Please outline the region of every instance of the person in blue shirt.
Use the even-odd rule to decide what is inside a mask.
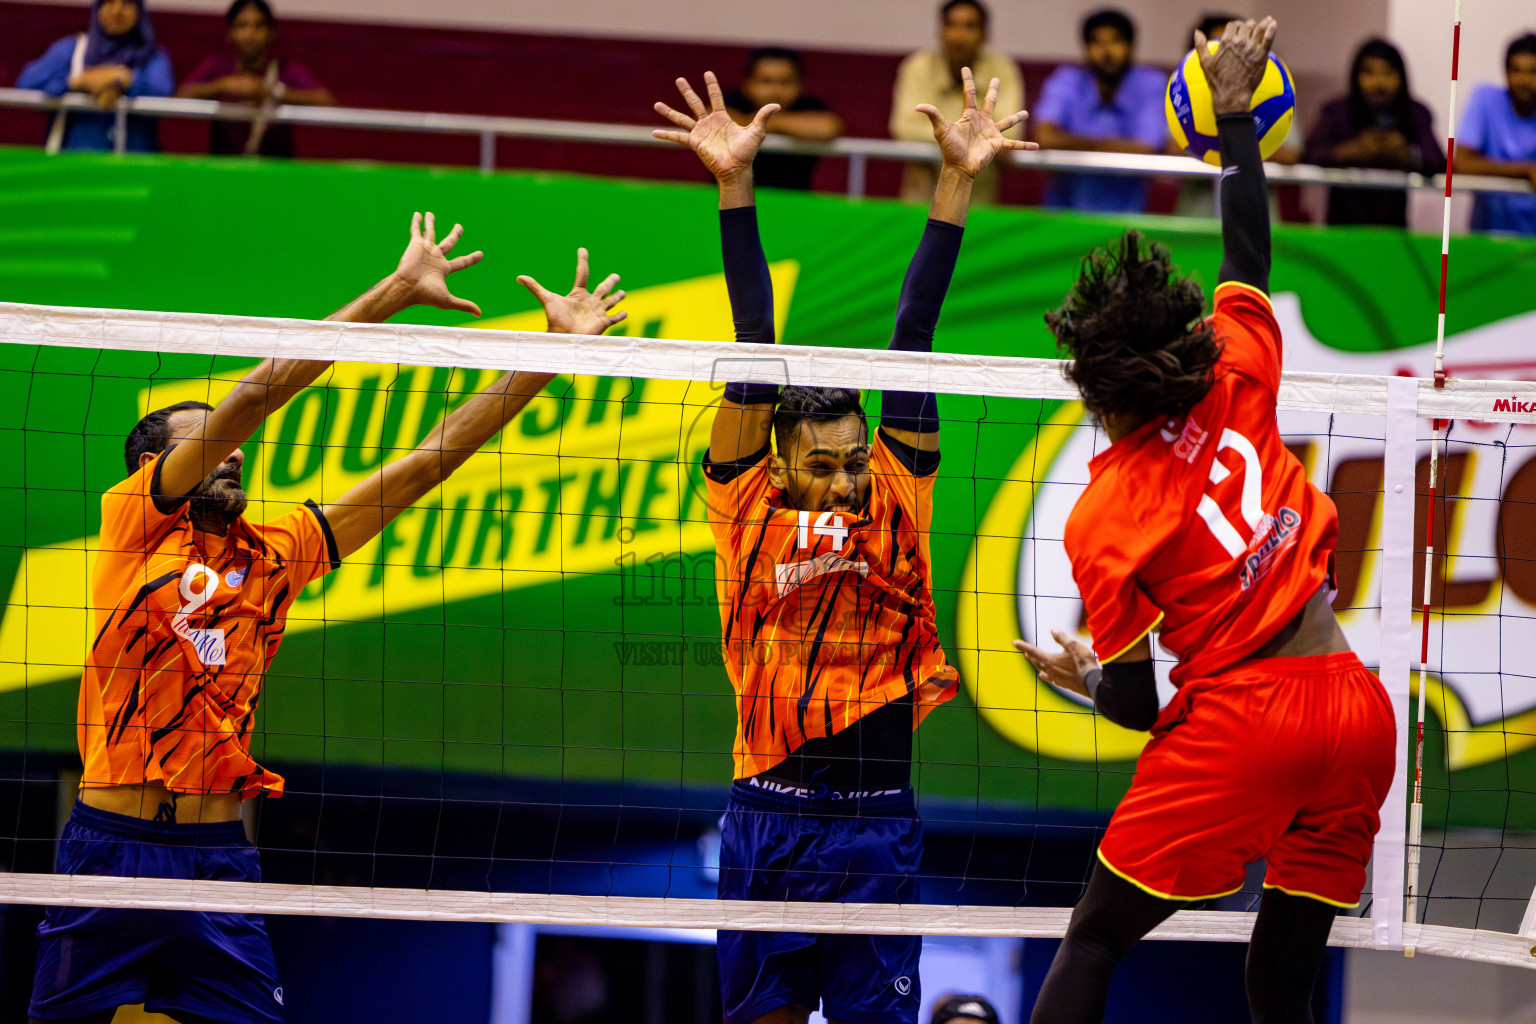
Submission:
[[[1045,82],[1032,119],[1041,148],[1146,155],[1163,152],[1167,136],[1164,102],[1165,75],[1152,68],[1134,65],[1135,27],[1130,18],[1118,10],[1106,9],[1089,15],[1082,24],[1085,65],[1060,65]],[[1140,212],[1145,209],[1147,190],[1145,178],[1120,176],[1061,174],[1053,177],[1047,189],[1045,206],[1103,212]]]
[[[1524,179],[1536,187],[1536,34],[1526,34],[1514,40],[1507,49],[1505,65],[1507,88],[1487,83],[1475,89],[1456,137],[1455,170],[1464,173]],[[1536,234],[1536,194],[1480,193],[1475,198],[1471,226],[1475,230]]]
[[[174,75],[167,52],[157,45],[153,26],[141,0],[94,0],[89,31],[58,40],[41,57],[24,67],[16,87],[39,90],[56,97],[72,91],[90,94],[106,112],[122,97],[171,96],[174,90]],[[116,119],[112,113],[61,112],[55,119],[49,138],[49,149],[113,150]],[[153,118],[135,116],[128,119],[126,150],[142,152],[159,151],[157,123]]]

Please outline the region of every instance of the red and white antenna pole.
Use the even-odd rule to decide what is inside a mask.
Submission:
[[[1433,573],[1435,506],[1437,497],[1438,451],[1432,435],[1430,453],[1422,607],[1421,657],[1418,675],[1413,795],[1410,813],[1408,844],[1406,923],[1419,923],[1419,902],[1423,895],[1420,881],[1423,803],[1422,797],[1425,709],[1427,702],[1428,663]],[[1454,137],[1462,12],[1462,0],[1455,0],[1452,44],[1449,119],[1443,212],[1441,268],[1434,370],[1434,387],[1443,388],[1445,384],[1444,348],[1455,141]],[[1404,952],[1411,957],[1415,947],[1407,944]],[[1442,420],[1434,422],[1434,431],[1442,427]],[[1443,421],[1448,438],[1450,421]]]

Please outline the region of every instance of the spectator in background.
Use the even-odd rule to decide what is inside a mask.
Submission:
[[[1488,83],[1475,89],[1457,135],[1456,171],[1472,174],[1481,174],[1524,179],[1536,186],[1536,35],[1526,34],[1511,42],[1505,54],[1506,89]],[[1536,196],[1528,194],[1479,193],[1474,200],[1472,229],[1536,234]]]
[[[25,66],[16,84],[20,88],[39,90],[56,97],[72,91],[90,94],[105,111],[111,109],[121,97],[170,96],[174,88],[174,75],[168,55],[156,43],[153,25],[140,0],[94,0],[88,31],[58,40],[38,59]],[[115,140],[115,115],[111,113],[68,113],[61,111],[54,117],[47,144],[48,150],[113,150]],[[126,150],[152,153],[159,150],[157,123],[153,118],[130,116],[127,122]]]
[[[276,32],[274,15],[266,0],[234,0],[226,15],[228,47],[205,57],[176,93],[180,97],[259,105],[267,116],[277,104],[329,106],[336,102],[332,94],[301,62],[271,55]],[[292,126],[272,123],[260,116],[253,122],[216,120],[210,123],[210,152],[214,154],[257,153],[268,156],[291,157],[294,153]]]
[[[1168,138],[1163,97],[1168,76],[1153,68],[1134,65],[1135,27],[1127,15],[1108,8],[1089,15],[1082,24],[1085,65],[1061,65],[1047,79],[1032,118],[1041,148],[1143,155],[1162,154]],[[1140,212],[1146,208],[1147,184],[1143,177],[1063,174],[1053,176],[1046,195],[1046,206],[1100,212]]]
[[[844,121],[818,98],[802,91],[804,59],[797,51],[776,47],[764,47],[753,51],[749,56],[741,88],[725,92],[725,103],[733,119],[743,126],[750,125],[759,109],[768,103],[777,103],[782,108],[767,121],[767,132],[809,141],[829,141],[843,135]],[[813,156],[760,151],[752,165],[755,184],[763,187],[809,190],[818,158]]]
[[[1384,168],[1433,175],[1445,170],[1445,157],[1434,135],[1430,110],[1410,95],[1405,64],[1399,49],[1380,38],[1369,40],[1358,49],[1351,67],[1349,94],[1326,103],[1306,143],[1305,161],[1322,166]],[[1328,195],[1327,224],[1363,224],[1407,227],[1407,195],[1404,191],[1332,187]]]
[[[1025,108],[1023,77],[1015,61],[985,45],[989,37],[990,13],[980,0],[948,0],[939,8],[939,48],[915,52],[904,59],[898,70],[890,119],[890,135],[903,141],[932,143],[934,129],[926,116],[915,111],[917,104],[932,103],[946,119],[959,117],[965,103],[960,69],[970,67],[979,95],[983,97],[993,77],[1001,83],[995,110],[1012,112]],[[900,193],[902,200],[927,203],[931,198],[936,184],[937,163],[907,163]],[[973,188],[973,205],[996,203],[999,171],[995,163],[978,175]],[[1006,138],[1022,138],[1022,129],[1016,128],[1003,133]]]
[[[985,997],[978,995],[957,994],[944,997],[935,1004],[929,1024],[1001,1024],[997,1010]]]

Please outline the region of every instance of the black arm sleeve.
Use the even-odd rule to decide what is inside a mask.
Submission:
[[[937,323],[956,264],[964,232],[963,228],[949,223],[930,219],[904,280],[891,346],[892,350],[930,352]],[[886,391],[882,403],[882,425],[888,428],[923,433],[936,432],[939,428],[936,396],[927,392]]]
[[[737,341],[767,344],[775,343],[772,283],[768,265],[761,243],[755,205],[720,211],[720,219],[723,263]],[[755,383],[729,383],[724,397],[741,405],[775,401],[778,395],[777,385]]]
[[[1250,114],[1222,114],[1218,119],[1218,136],[1223,165],[1219,188],[1224,250],[1224,257],[1219,276],[1219,282],[1236,281],[1268,293],[1271,252],[1268,198],[1255,124]]]
[[[1114,723],[1135,731],[1150,731],[1160,711],[1157,694],[1154,663],[1148,659],[1129,663],[1112,662],[1090,673],[1087,679],[1087,687],[1098,712]]]

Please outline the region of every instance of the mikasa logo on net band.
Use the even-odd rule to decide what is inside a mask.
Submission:
[[[1536,412],[1536,402],[1523,401],[1517,396],[1513,396],[1507,399],[1495,399],[1493,403],[1493,412],[1499,412],[1531,413]]]

